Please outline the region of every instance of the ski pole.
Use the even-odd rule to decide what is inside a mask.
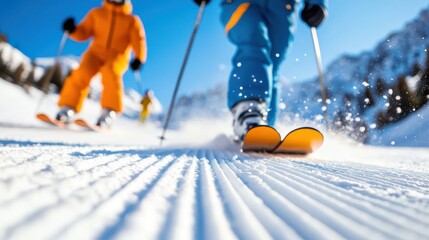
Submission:
[[[315,27],[311,27],[311,32],[313,43],[316,59],[318,71],[320,87],[321,91],[322,99],[323,103],[322,110],[324,113],[324,118],[326,125],[327,129],[329,129],[328,117],[327,106],[327,98],[328,98],[327,94],[327,90],[325,82],[323,70],[322,65],[321,54],[320,47],[317,34],[317,31]]]
[[[138,88],[140,92],[140,94],[143,94],[143,89],[142,85],[141,76],[140,72],[137,70],[138,71],[134,71],[134,75]]]
[[[68,32],[64,32],[62,36],[61,40],[57,53],[55,60],[54,65],[49,71],[46,78],[45,82],[42,83],[41,89],[43,93],[42,97],[40,98],[36,107],[36,113],[37,113],[43,101],[47,94],[49,86],[49,82],[50,83],[57,68],[59,64],[59,59],[62,54],[66,41],[68,37]]]
[[[166,131],[172,114],[175,103],[176,98],[179,88],[185,69],[195,37],[198,30],[207,1],[206,0],[201,3],[199,10],[194,27],[193,31],[190,38],[188,45],[180,71],[178,77],[173,94],[169,108],[163,127],[160,144],[162,147],[162,143],[165,138]]]

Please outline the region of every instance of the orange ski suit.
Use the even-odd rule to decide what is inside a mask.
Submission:
[[[85,41],[92,37],[93,39],[83,56],[79,68],[73,71],[65,81],[58,104],[60,107],[64,106],[73,107],[78,113],[82,108],[83,103],[88,94],[89,86],[91,80],[97,73],[101,72],[103,89],[101,96],[101,104],[102,108],[107,108],[117,112],[123,112],[122,99],[123,91],[122,76],[128,67],[131,47],[133,49],[134,57],[145,63],[147,54],[145,33],[143,25],[139,17],[132,14],[132,5],[128,2],[120,6],[104,1],[101,7],[94,8],[86,15],[82,22],[77,25],[75,29],[68,37],[76,41]]]

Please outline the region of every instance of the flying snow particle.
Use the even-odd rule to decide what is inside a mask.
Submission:
[[[396,144],[395,141],[391,141],[391,145],[395,145]]]
[[[241,67],[242,65],[241,61],[240,63],[239,61],[237,64],[237,67]]]
[[[359,129],[359,131],[363,133],[364,132],[366,131],[366,128],[363,126],[362,125]]]
[[[279,55],[281,54],[277,53],[274,55],[278,58],[281,56]]]
[[[363,86],[367,87],[369,86],[369,83],[365,81],[361,83],[363,84],[361,85],[365,85]]]
[[[393,93],[393,89],[389,89],[388,91],[389,95],[392,95]]]
[[[398,95],[394,98],[397,100],[400,100],[401,98],[402,97]]]
[[[399,115],[402,111],[403,110],[399,107],[398,108],[397,106],[396,111]]]
[[[279,104],[279,109],[283,110],[286,109],[286,104],[282,102],[282,103]]]
[[[378,126],[374,123],[372,124],[370,124],[370,128],[373,129],[374,129]]]

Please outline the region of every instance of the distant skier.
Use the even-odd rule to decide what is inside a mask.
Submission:
[[[146,121],[149,117],[152,111],[153,106],[154,102],[154,94],[152,90],[146,90],[146,91],[140,103],[142,105],[142,109],[139,117],[139,121],[143,123],[147,122]]]
[[[298,1],[294,0],[223,0],[221,18],[228,38],[238,48],[232,60],[233,65],[229,80],[228,95],[228,105],[233,115],[233,127],[235,135],[241,139],[250,128],[257,125],[275,125],[279,97],[279,87],[278,72],[281,63],[285,58],[288,49],[293,39],[293,35],[296,25],[296,20]],[[318,27],[327,15],[327,0],[305,0],[305,6],[301,13],[302,20],[312,27]],[[204,0],[194,0],[197,4],[201,4]]]
[[[116,115],[122,111],[122,98],[123,94],[122,77],[127,68],[130,57],[130,50],[133,49],[134,57],[129,66],[135,71],[139,70],[146,60],[146,43],[144,27],[139,17],[132,14],[132,5],[130,0],[105,0],[101,7],[94,8],[89,12],[80,24],[76,26],[73,18],[66,19],[63,24],[63,30],[69,33],[70,38],[77,41],[83,41],[93,38],[89,47],[83,55],[79,68],[73,71],[71,75],[66,79],[60,97],[58,104],[60,109],[55,119],[68,123],[74,115],[81,110],[84,100],[87,96],[90,82],[94,75],[100,72],[102,77],[103,90],[101,97],[102,112],[96,123],[99,126],[110,127]]]

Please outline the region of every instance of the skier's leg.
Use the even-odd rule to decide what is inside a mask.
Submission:
[[[267,31],[260,12],[260,6],[248,2],[240,1],[233,1],[229,3],[225,1],[222,5],[223,9],[222,14],[222,21],[229,39],[237,48],[234,56],[232,60],[232,71],[230,75],[228,90],[228,106],[231,109],[241,101],[251,100],[255,100],[259,102],[264,102],[268,104],[271,98],[271,80],[270,75],[269,45],[267,39]]]
[[[126,57],[122,55],[113,58],[104,65],[101,70],[102,76],[102,80],[103,90],[101,96],[101,105],[103,109],[109,109],[114,111],[118,113],[122,112],[123,107],[122,104],[123,86],[122,81],[122,77],[128,66],[128,62]]]
[[[280,65],[284,60],[291,42],[293,41],[293,34],[296,23],[296,10],[297,4],[295,0],[270,0],[266,16],[267,22],[268,34],[271,44],[270,58],[273,64],[272,73],[273,82],[271,99],[267,118],[269,125],[274,125],[276,119],[278,107],[280,92],[279,71]]]
[[[81,111],[84,100],[87,96],[90,82],[92,78],[99,70],[102,65],[102,60],[97,57],[89,51],[83,55],[82,60],[78,69],[72,71],[71,75],[66,79],[59,98],[58,105],[59,107],[67,106],[73,108],[77,112]]]

